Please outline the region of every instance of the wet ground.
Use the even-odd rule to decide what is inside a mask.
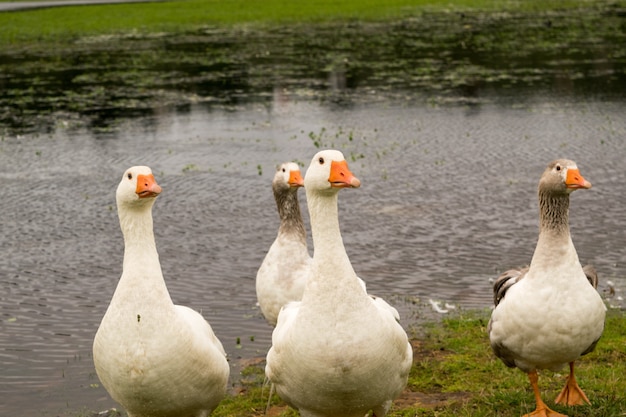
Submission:
[[[244,28],[227,33],[208,30],[175,38],[167,36],[119,38],[115,52],[105,39],[78,40],[75,49],[52,54],[30,49],[3,55],[0,160],[2,253],[0,268],[0,414],[26,417],[71,415],[82,409],[102,410],[116,405],[100,385],[93,368],[91,342],[121,273],[122,243],[113,194],[124,169],[137,163],[151,166],[164,190],[154,208],[156,238],[165,278],[174,301],[201,310],[229,352],[234,380],[245,361],[266,355],[272,332],[255,305],[254,275],[277,231],[278,221],[270,186],[275,164],[296,159],[306,167],[318,148],[341,148],[363,187],[340,192],[340,218],[345,245],[356,270],[373,293],[384,297],[401,311],[403,325],[412,333],[436,315],[429,299],[463,308],[490,308],[492,278],[507,267],[526,264],[532,256],[537,232],[536,183],[546,163],[559,156],[574,159],[594,188],[573,194],[570,217],[572,233],[581,261],[593,263],[601,275],[601,290],[610,305],[624,307],[621,296],[626,285],[626,198],[625,56],[615,42],[624,42],[624,19],[610,9],[600,11],[572,29],[567,16],[448,16],[449,21],[417,18],[391,24],[360,24],[318,27],[315,36],[290,37],[285,28],[257,32]],[[517,25],[530,44],[507,52],[495,40],[514,42],[512,25]],[[540,42],[545,37],[561,41],[559,51]],[[602,20],[602,33],[588,29]]]

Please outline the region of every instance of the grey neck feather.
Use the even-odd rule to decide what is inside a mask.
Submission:
[[[279,233],[293,234],[299,237],[303,240],[306,240],[306,232],[300,209],[297,192],[297,189],[286,189],[278,190],[274,189],[274,194],[280,219]]]
[[[557,194],[539,190],[540,227],[541,232],[548,232],[552,234],[568,236],[569,232],[568,216],[569,212],[569,203],[570,201],[569,194]]]

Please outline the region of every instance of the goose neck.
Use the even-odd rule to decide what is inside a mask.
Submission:
[[[345,301],[360,299],[366,296],[359,282],[345,249],[339,227],[338,210],[337,204],[338,200],[337,192],[319,193],[307,191],[307,201],[309,209],[314,250],[312,273],[307,283],[306,289],[302,299],[302,304],[322,312],[346,308],[350,309],[353,304]],[[338,302],[339,298],[343,302]]]
[[[301,212],[296,190],[291,190],[291,189],[286,192],[275,192],[275,198],[278,210],[280,221],[279,234],[293,234],[299,237],[303,240],[306,240],[306,232]]]
[[[540,233],[549,235],[569,237],[569,194],[560,195],[556,195],[540,191],[539,196],[540,226]]]
[[[314,246],[314,251],[317,257],[330,253],[345,252],[339,226],[338,211],[338,197],[337,192],[322,195],[312,192],[307,192],[307,199],[309,210],[311,225],[311,229]]]
[[[120,225],[124,238],[125,245],[132,248],[136,246],[142,247],[149,246],[155,246],[155,240],[154,238],[152,212],[148,209],[144,209],[142,210],[126,210],[120,211]]]
[[[124,210],[120,212],[120,224],[124,238],[124,249],[123,278],[130,276],[134,281],[143,276],[145,281],[150,281],[153,286],[157,280],[160,286],[165,287],[162,275],[153,229],[153,222],[150,208],[143,210]]]
[[[540,193],[539,197],[540,219],[540,229],[538,241],[531,263],[531,268],[553,268],[557,265],[566,262],[578,263],[577,255],[570,235],[568,219],[569,197],[568,195],[557,196]]]

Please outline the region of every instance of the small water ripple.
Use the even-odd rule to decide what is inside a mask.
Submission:
[[[626,158],[622,137],[626,129],[622,104],[595,102],[527,108],[391,107],[370,106],[332,111],[306,103],[285,102],[272,109],[207,114],[201,107],[189,113],[173,113],[138,124],[127,122],[118,137],[103,140],[88,133],[0,141],[0,180],[2,187],[0,226],[6,237],[0,241],[0,397],[12,399],[0,407],[2,415],[40,416],[72,409],[116,406],[98,382],[91,357],[91,342],[121,274],[123,244],[113,197],[121,174],[131,164],[150,164],[164,190],[154,208],[155,233],[165,279],[173,300],[203,312],[227,350],[234,380],[246,359],[264,357],[271,343],[271,331],[256,305],[254,282],[257,269],[277,233],[278,219],[270,185],[276,163],[296,159],[306,166],[317,149],[311,136],[343,151],[363,187],[341,192],[339,203],[343,241],[357,273],[366,281],[370,291],[391,301],[400,311],[404,327],[419,334],[420,322],[438,317],[429,300],[459,308],[489,309],[492,300],[490,280],[507,268],[529,263],[537,237],[536,183],[547,161],[564,155],[577,161],[594,188],[573,195],[570,216],[573,238],[582,261],[595,264],[601,275],[600,291],[617,307],[626,284],[625,223],[623,212],[626,178],[621,166]]]

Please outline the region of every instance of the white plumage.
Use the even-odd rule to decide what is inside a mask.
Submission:
[[[346,254],[339,228],[337,200],[339,188],[360,186],[360,182],[349,170],[341,151],[326,150],[317,153],[306,173],[305,182],[314,246],[313,267],[301,302],[288,303],[279,314],[277,325],[272,336],[272,346],[267,357],[266,374],[281,398],[299,411],[303,417],[362,417],[371,409],[376,417],[385,417],[393,401],[405,387],[412,362],[412,350],[405,332],[394,316],[394,310],[368,296],[354,271]]]
[[[223,347],[206,320],[198,313],[190,308],[173,304],[165,284],[160,265],[153,232],[152,207],[161,190],[148,167],[132,167],[124,173],[116,194],[119,217],[125,245],[123,271],[115,292],[94,339],[93,357],[98,377],[111,396],[124,407],[130,417],[207,417],[225,395],[229,373],[229,367]]]
[[[280,219],[280,226],[276,237],[265,257],[256,275],[256,292],[259,305],[264,316],[270,325],[275,326],[280,309],[289,302],[300,300],[311,269],[312,260],[307,247],[306,232],[300,209],[297,192],[304,184],[298,165],[292,162],[287,162],[279,165],[272,182],[272,187]]]
[[[494,298],[496,305],[489,324],[489,334],[492,348],[497,356],[509,367],[517,367],[528,374],[535,396],[537,407],[532,416],[562,416],[549,409],[541,399],[537,383],[537,369],[558,370],[566,364],[570,364],[570,374],[566,385],[555,402],[574,406],[589,401],[576,382],[574,375],[574,361],[593,350],[603,331],[606,307],[591,281],[596,281],[594,272],[583,270],[569,233],[568,211],[571,192],[577,189],[591,188],[591,184],[581,176],[575,162],[567,160],[556,160],[549,164],[542,176],[538,188],[540,213],[540,231],[538,241],[529,269],[507,271],[501,275],[494,285]]]

